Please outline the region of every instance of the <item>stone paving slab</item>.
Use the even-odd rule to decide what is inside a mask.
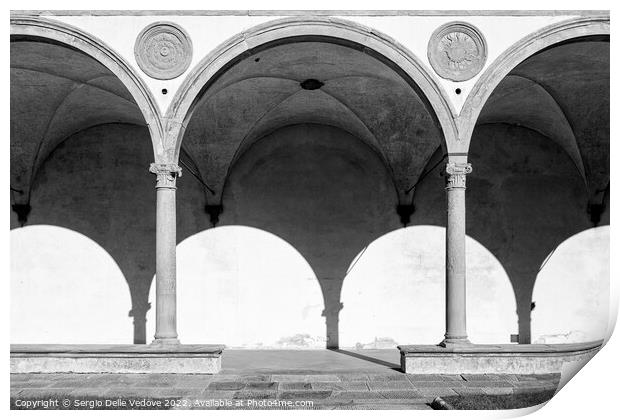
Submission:
[[[97,397],[102,395],[102,390],[97,388],[81,388],[79,389],[74,389],[70,391],[68,395],[72,397],[77,397],[77,398],[86,396],[93,397]],[[106,391],[105,389],[104,392]]]
[[[361,381],[365,382],[369,380],[369,375],[362,373],[351,373],[347,374],[338,374],[337,377],[341,380],[339,381],[348,382],[356,382]]]
[[[17,391],[15,395],[12,389],[11,396],[16,396],[20,398],[40,398],[46,395],[67,395],[75,389],[69,388],[64,388],[48,387],[44,389],[40,388],[23,388]]]
[[[406,381],[408,380],[407,375],[402,373],[397,373],[399,374],[369,374],[369,381]]]
[[[517,394],[522,393],[535,393],[553,390],[555,391],[557,388],[557,386],[541,386],[531,385],[533,386],[523,387],[519,387],[513,388],[513,393]]]
[[[11,387],[14,388],[18,389],[23,388],[31,388],[29,389],[38,388],[47,388],[51,386],[54,382],[52,382],[48,380],[39,380],[23,381],[15,382],[11,379]]]
[[[111,385],[118,386],[130,386],[137,385],[147,380],[147,375],[108,374],[103,374],[99,375],[87,375],[84,382],[93,387],[102,387]],[[74,376],[82,376],[77,374]],[[203,377],[207,375],[199,375]]]
[[[234,396],[237,391],[216,391],[210,390],[204,389],[206,390],[202,390],[198,395],[198,398],[209,399],[230,399]]]
[[[453,389],[445,387],[447,388],[418,388],[415,390],[423,396],[432,398],[440,396],[452,396],[459,395]]]
[[[475,395],[485,395],[485,393],[484,388],[478,387],[457,387],[451,389],[457,393],[457,394],[462,396]]]
[[[412,400],[417,399],[427,401],[421,393],[417,391],[411,390],[400,390],[396,391],[392,390],[386,391],[379,391],[379,393],[383,398],[390,399],[399,399]]]
[[[459,387],[464,387],[463,383],[455,381],[442,381],[436,380],[434,381],[426,381],[412,382],[411,384],[416,388],[441,388],[452,387],[452,388],[456,387],[461,388]]]
[[[251,390],[274,391],[278,389],[278,383],[276,382],[247,382],[245,386],[246,391],[247,390]]]
[[[226,374],[220,374],[216,375],[210,376],[212,382],[232,382],[237,381],[240,377],[240,375]]]
[[[271,375],[271,380],[278,382],[304,382],[305,376],[306,375],[286,374],[273,374],[275,375]]]
[[[230,382],[226,381],[228,382],[213,382],[209,384],[207,389],[211,390],[226,391],[237,391],[243,389],[245,386],[245,384],[241,382]]]
[[[340,382],[340,378],[336,375],[306,375],[304,381],[305,379],[305,382]]]
[[[242,381],[253,382],[268,382],[272,381],[271,376],[273,375],[265,374],[256,374],[252,375],[238,375],[238,379]]]
[[[176,379],[174,383],[177,386],[181,386],[187,388],[195,388],[204,389],[208,387],[212,382],[210,378],[200,377],[190,377],[188,378],[180,379]],[[200,375],[203,376],[205,375]]]
[[[351,372],[335,374],[240,374],[211,375],[171,374],[167,375],[117,374],[90,375],[82,374],[11,374],[11,398],[43,398],[51,396],[60,396],[102,398],[151,398],[155,399],[178,398],[237,400],[274,400],[313,401],[316,409],[344,409],[429,408],[417,406],[428,404],[437,396],[504,395],[555,390],[559,380],[559,375],[417,375],[394,373]]]
[[[482,389],[486,395],[509,395],[513,393],[513,388],[499,387],[483,387]]]
[[[496,388],[503,387],[514,387],[514,384],[507,381],[494,380],[490,381],[464,381],[459,384],[466,387],[498,387]]]
[[[368,385],[371,390],[392,390],[411,389],[415,389],[412,383],[408,381],[384,381],[386,382],[378,381],[368,381]]]
[[[312,389],[312,385],[311,383],[303,382],[279,382],[278,387],[278,389],[283,391],[286,390],[310,390]]]
[[[191,393],[189,391],[165,387],[157,388],[150,387],[148,388],[116,388],[108,389],[105,393],[106,397],[142,398],[162,398],[169,397],[169,398],[186,396]]]
[[[283,391],[278,393],[277,396],[279,399],[302,400],[312,400],[319,399],[319,400],[327,398],[331,396],[332,391],[324,390],[307,390],[305,391]]]
[[[277,399],[277,391],[273,390],[249,390],[245,389],[247,390],[238,391],[233,395],[232,399],[253,400],[260,400]]]
[[[502,377],[501,376],[497,374],[464,374],[460,375],[463,380],[468,381],[477,381],[494,380],[498,380]]]
[[[430,406],[425,403],[408,402],[402,403],[395,403],[391,401],[387,403],[383,400],[374,401],[370,400],[354,400],[346,405],[336,405],[332,407],[327,406],[326,408],[330,408],[336,410],[383,410],[387,409],[394,410],[431,410]]]
[[[368,391],[368,385],[366,382],[356,381],[354,382],[313,382],[309,384],[313,390],[323,390],[346,391]]]
[[[372,391],[336,391],[332,393],[330,400],[334,400],[349,401],[355,400],[384,399],[380,392]]]

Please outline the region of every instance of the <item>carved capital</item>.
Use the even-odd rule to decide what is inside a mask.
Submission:
[[[182,168],[175,164],[168,164],[152,163],[150,166],[149,171],[157,176],[156,188],[176,188],[176,178],[181,177],[182,173]]]
[[[452,189],[457,188],[466,189],[466,175],[472,172],[472,168],[471,164],[467,163],[457,163],[449,162],[446,166],[446,189]]]

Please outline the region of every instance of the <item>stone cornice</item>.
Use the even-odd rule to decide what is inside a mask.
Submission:
[[[514,16],[518,17],[537,16],[605,16],[610,14],[610,10],[19,10],[11,12],[11,16],[15,14],[41,16]]]

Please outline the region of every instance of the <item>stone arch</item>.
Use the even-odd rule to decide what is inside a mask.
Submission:
[[[459,152],[468,153],[472,135],[481,111],[494,90],[512,69],[534,54],[562,41],[588,36],[610,34],[610,16],[599,16],[597,17],[577,18],[550,25],[525,37],[514,44],[497,58],[487,69],[477,81],[467,99],[457,120],[457,124],[459,135]]]
[[[429,110],[436,119],[443,135],[442,147],[449,152],[458,138],[454,119],[455,113],[443,89],[420,59],[393,39],[375,30],[347,20],[320,17],[302,18],[295,17],[280,19],[256,26],[229,39],[208,55],[195,67],[184,81],[172,101],[165,118],[165,159],[169,162],[177,162],[184,133],[199,98],[208,85],[238,59],[259,48],[277,43],[285,43],[287,39],[317,38],[325,42],[340,43],[361,47],[365,52],[378,58],[401,74],[416,89],[420,92],[420,97],[428,103]]]
[[[139,107],[150,132],[155,159],[163,153],[163,131],[161,121],[161,113],[150,91],[144,82],[121,56],[100,40],[71,25],[34,16],[12,16],[10,22],[11,42],[17,41],[21,38],[29,38],[50,40],[78,50],[102,64],[118,78],[131,94]]]

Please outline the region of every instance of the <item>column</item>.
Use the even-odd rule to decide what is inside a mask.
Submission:
[[[157,176],[156,186],[157,196],[156,235],[156,327],[155,338],[152,344],[157,345],[172,345],[179,344],[176,322],[176,204],[175,200],[176,190],[176,178],[181,176],[181,168],[175,164],[168,164],[152,163],[149,171]]]
[[[472,170],[471,164],[449,162],[446,167],[447,218],[446,241],[446,330],[445,337],[440,345],[447,347],[462,344],[469,344],[466,328],[466,282],[465,219],[465,199],[466,177]]]

